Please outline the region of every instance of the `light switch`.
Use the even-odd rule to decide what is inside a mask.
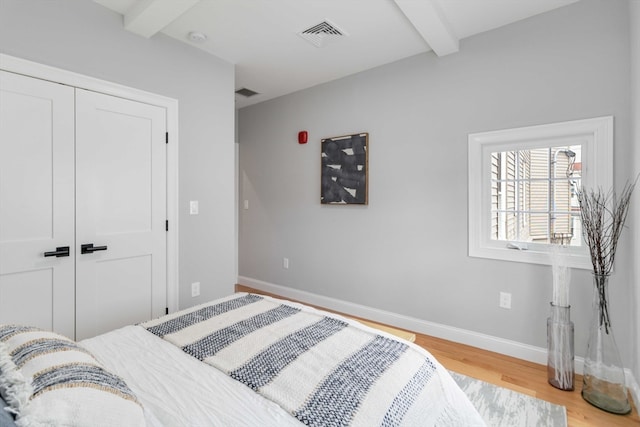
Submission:
[[[199,207],[197,199],[196,201],[190,201],[190,214],[193,215],[197,215],[199,212]]]
[[[245,210],[248,210],[249,208],[249,200],[244,200],[243,206]]]

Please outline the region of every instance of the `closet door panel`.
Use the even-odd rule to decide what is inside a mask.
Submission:
[[[92,193],[95,210],[95,231],[97,235],[108,235],[116,233],[146,233],[152,230],[153,209],[152,200],[152,159],[153,144],[150,121],[139,116],[126,115],[116,111],[99,110],[99,120],[102,124],[101,144],[92,143],[93,156],[96,161],[91,162],[91,171],[95,189],[101,189]]]
[[[152,255],[126,257],[119,259],[102,260],[95,263],[95,279],[94,298],[102,303],[95,305],[95,311],[91,314],[100,320],[100,327],[110,330],[129,324],[137,323],[144,319],[153,318],[153,311],[152,302],[149,297],[153,293],[152,282]],[[130,285],[135,282],[135,286]],[[126,295],[126,299],[121,297]]]
[[[66,86],[2,71],[0,71],[0,323],[22,323],[52,330],[74,338],[74,265],[74,90]],[[69,256],[45,256],[45,252],[53,252],[58,247],[69,247]]]
[[[8,274],[3,274],[0,278],[0,323],[12,323],[33,326],[48,330],[54,329],[54,286],[53,268],[49,268]],[[73,338],[72,332],[69,337]]]
[[[164,314],[166,303],[166,148],[165,139],[166,125],[165,110],[159,107],[87,91],[76,90],[76,142],[77,204],[76,209],[77,243],[77,291],[76,323],[78,339],[90,337],[124,325],[138,322]],[[79,247],[84,244],[92,244],[101,250],[82,254]]]
[[[54,117],[52,117],[52,99],[4,90],[0,99],[2,119],[3,142],[0,149],[0,161],[2,180],[5,184],[0,199],[2,206],[10,208],[0,210],[0,240],[6,241],[51,239],[53,235],[53,194],[51,190],[53,183],[53,156],[52,131]],[[39,123],[32,127],[30,123]]]

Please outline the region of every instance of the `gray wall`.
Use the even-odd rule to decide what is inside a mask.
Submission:
[[[163,35],[145,39],[124,30],[121,16],[87,0],[0,0],[0,52],[177,99],[179,103],[179,123],[180,145],[179,155],[180,231],[179,249],[180,289],[179,297],[181,308],[232,292],[236,277],[235,261],[234,152],[234,66]],[[200,216],[189,216],[188,200],[200,200]],[[190,282],[201,281],[201,297],[192,299],[190,293]]]
[[[632,117],[632,129],[631,138],[634,162],[634,175],[640,175],[640,0],[634,0],[630,2],[631,6],[630,20],[631,40],[631,44],[630,49],[631,53]],[[635,365],[634,370],[636,378],[640,378],[640,262],[635,262],[635,269],[634,280],[635,284],[633,298],[630,299],[635,302],[635,319],[632,318],[632,324],[635,329],[635,333],[632,340],[635,344]],[[635,193],[632,208],[633,220],[635,225],[632,229],[634,237],[633,242],[634,244],[633,259],[637,260],[640,259],[640,185]]]
[[[551,268],[546,266],[471,258],[467,256],[467,139],[468,133],[610,115],[615,116],[615,181],[620,185],[631,175],[629,36],[628,2],[622,1],[585,0],[567,7],[463,40],[459,53],[440,58],[431,53],[423,54],[240,110],[239,117],[240,168],[240,200],[249,199],[250,210],[240,210],[238,275],[540,347],[546,347],[546,320],[551,293]],[[319,202],[320,138],[368,131],[370,135],[369,205],[365,207],[321,206]],[[628,368],[637,359],[631,323],[638,309],[632,299],[631,233],[623,234],[610,291],[612,320],[624,362]],[[576,325],[576,351],[579,356],[585,353],[592,298],[592,282],[589,270],[573,270],[571,299],[572,315]],[[512,292],[512,310],[498,308],[499,291]],[[299,130],[308,130],[310,143],[298,146],[295,138]],[[282,269],[282,257],[290,258],[290,269]]]

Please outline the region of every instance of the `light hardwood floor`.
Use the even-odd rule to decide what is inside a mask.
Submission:
[[[547,382],[546,366],[457,343],[417,333],[415,343],[430,351],[447,369],[557,404],[566,406],[569,427],[595,426],[600,427],[623,427],[640,426],[640,417],[635,407],[630,415],[623,416],[610,414],[591,405],[582,398],[580,392],[582,381],[580,375],[575,378],[575,391],[562,391],[550,386]],[[272,294],[241,285],[236,285],[236,291],[259,293],[279,297]]]

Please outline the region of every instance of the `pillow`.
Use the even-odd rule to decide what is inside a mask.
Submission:
[[[13,415],[4,408],[8,408],[8,404],[3,400],[0,395],[0,427],[16,427],[14,420]]]
[[[89,352],[64,336],[35,328],[17,325],[0,325],[0,394],[16,415],[17,426],[94,426],[98,427],[123,426],[144,426],[145,422],[141,405],[133,393],[122,379],[106,370]]]

